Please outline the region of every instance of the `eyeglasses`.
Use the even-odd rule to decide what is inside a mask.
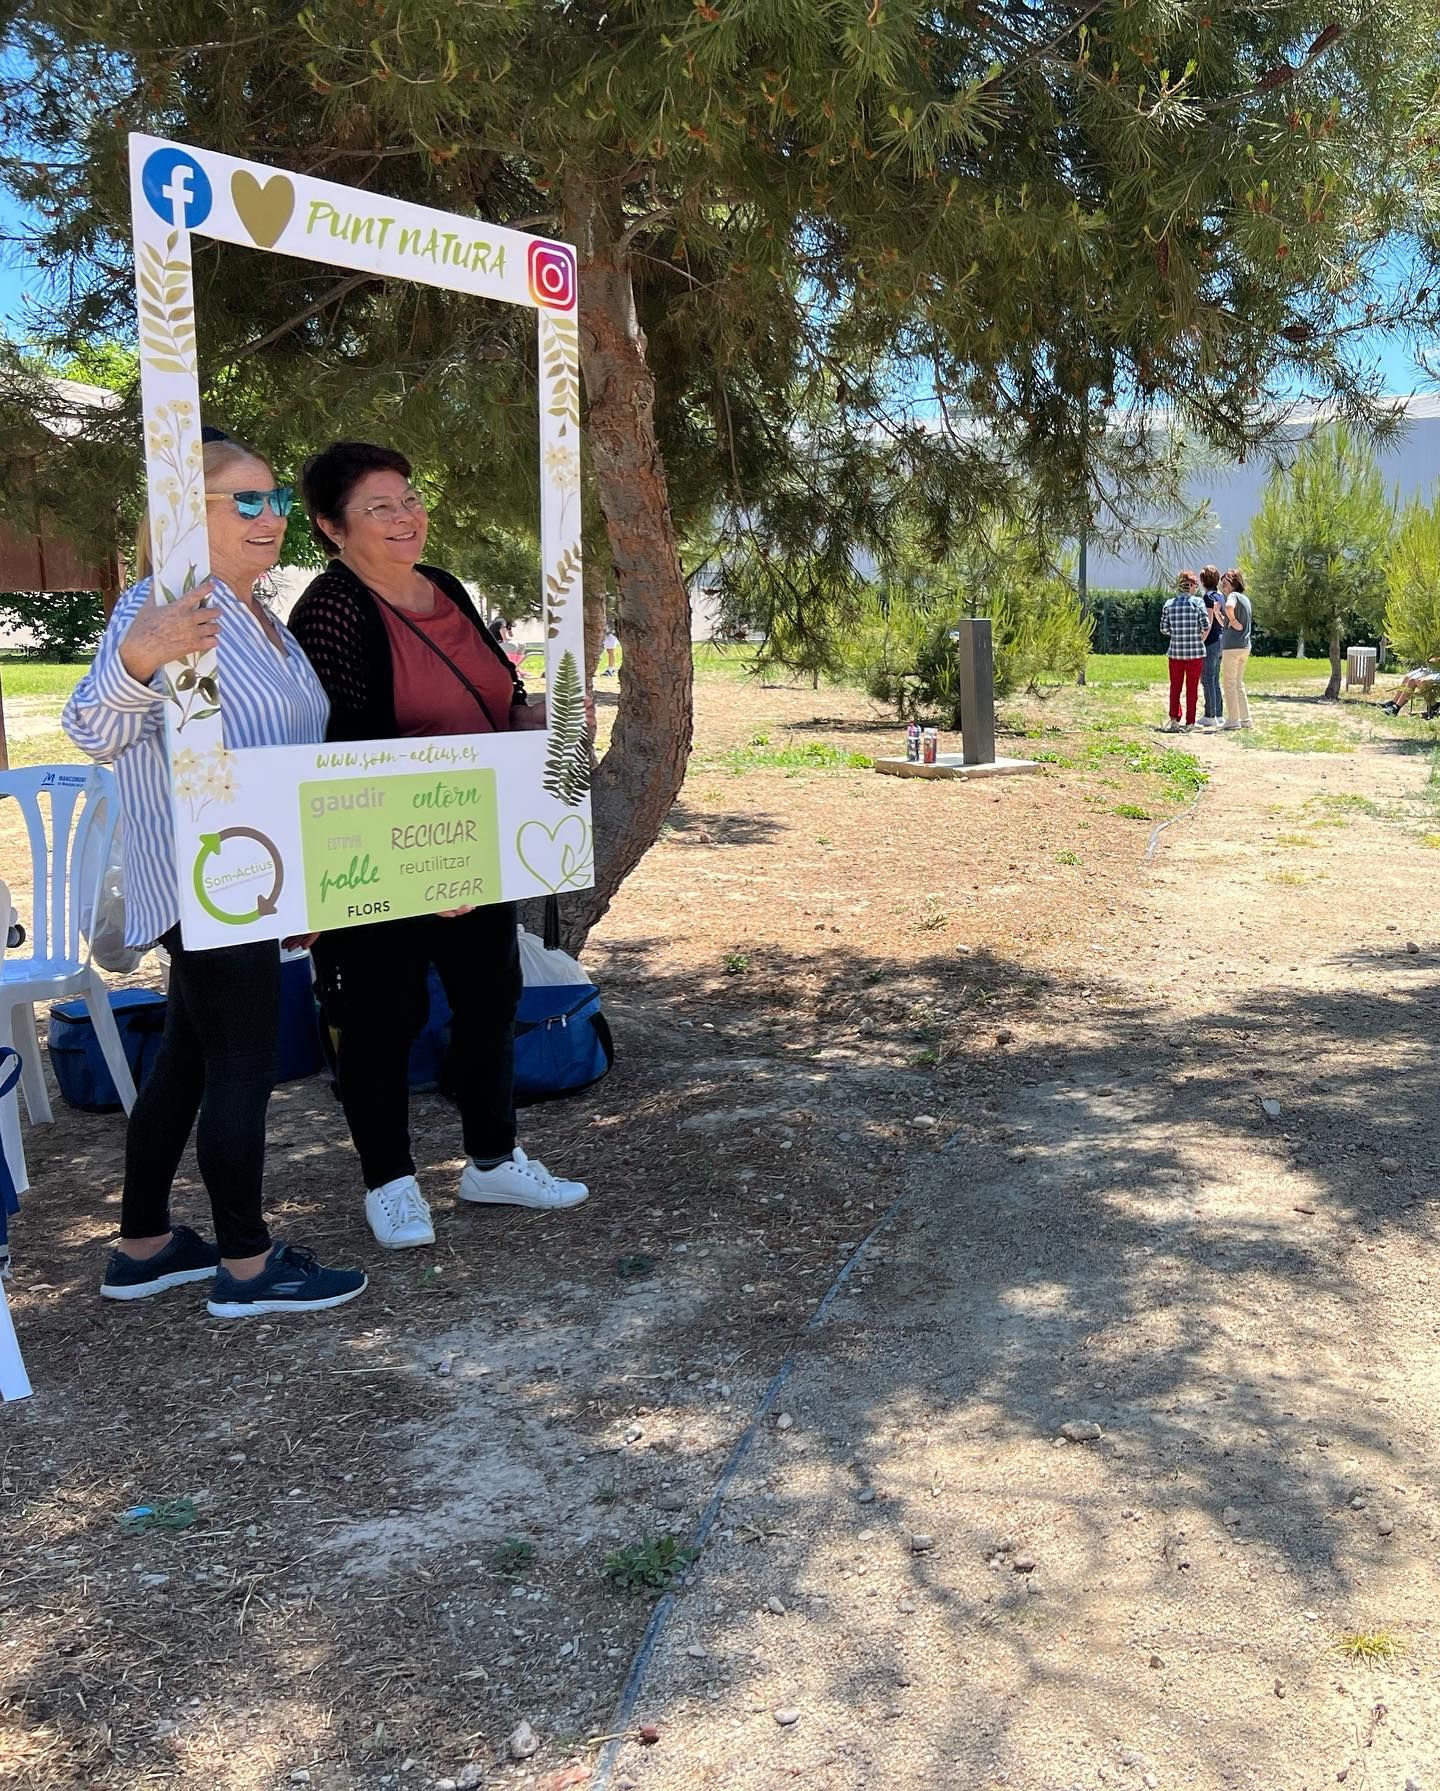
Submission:
[[[241,517],[252,520],[259,517],[268,503],[276,517],[283,518],[288,517],[293,507],[295,494],[293,487],[278,486],[269,490],[249,490],[230,493],[206,493],[206,502],[232,501]]]
[[[410,490],[399,500],[383,499],[362,507],[362,514],[383,525],[395,522],[404,514],[415,515],[426,513],[427,507],[424,499],[418,491]]]

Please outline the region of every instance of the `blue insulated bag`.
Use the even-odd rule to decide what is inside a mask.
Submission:
[[[525,983],[516,1013],[514,1051],[514,1099],[518,1108],[579,1093],[602,1079],[613,1062],[613,1042],[595,985],[586,980],[562,984],[533,984]],[[411,1046],[409,1085],[415,1089],[435,1088],[453,1100],[456,1093],[447,1062],[451,1016],[440,979],[432,967],[430,974],[430,1013],[425,1027]],[[529,973],[527,954],[522,950],[522,962]]]
[[[61,1094],[68,1105],[88,1112],[118,1111],[122,1106],[83,1000],[78,999],[51,1005],[48,1026],[49,1060]],[[110,992],[109,1000],[136,1088],[140,1087],[158,1055],[166,1014],[166,996],[148,989],[129,989]]]
[[[516,1106],[526,1106],[578,1093],[598,1082],[611,1069],[614,1044],[597,989],[575,960],[563,952],[545,948],[537,937],[522,930],[518,939],[524,984],[516,1015],[514,1054],[514,1090]],[[428,1015],[424,1027],[410,1045],[408,1080],[412,1091],[437,1090],[452,1101],[457,1095],[448,1063],[452,1015],[438,973],[432,965],[428,974]],[[333,1077],[337,1039],[327,1026],[322,1030],[325,1053]]]
[[[548,984],[524,987],[517,1012],[515,1046],[515,1096],[517,1105],[529,1105],[577,1093],[597,1083],[609,1070],[613,1061],[613,1043],[596,986],[587,981],[576,984]]]

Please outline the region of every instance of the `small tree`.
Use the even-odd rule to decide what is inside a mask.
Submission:
[[[766,635],[758,662],[858,686],[906,719],[943,719],[948,726],[960,726],[958,652],[949,632],[962,617],[987,617],[992,621],[996,694],[1072,682],[1084,668],[1092,631],[1071,581],[1058,562],[1056,544],[1034,530],[996,523],[939,558],[914,519],[897,529],[896,550],[879,568],[874,583],[852,577],[844,591],[831,591],[828,602],[797,603],[794,611],[774,599],[777,588],[796,588],[815,571],[788,562],[786,581],[754,580],[770,598],[768,608],[756,603],[746,618]],[[744,567],[733,568],[735,588],[748,585]]]
[[[1378,634],[1386,606],[1386,566],[1395,525],[1394,513],[1373,454],[1347,426],[1338,423],[1305,442],[1290,469],[1278,469],[1269,479],[1242,550],[1257,597],[1272,629],[1328,640],[1331,668],[1326,699],[1339,698],[1343,640],[1352,633]]]
[[[1404,508],[1392,543],[1386,569],[1388,596],[1385,611],[1385,631],[1401,656],[1418,664],[1440,655],[1440,490],[1428,506],[1416,498]]]
[[[0,593],[0,624],[30,633],[31,641],[28,651],[37,658],[76,663],[92,655],[104,626],[101,594],[95,591]]]

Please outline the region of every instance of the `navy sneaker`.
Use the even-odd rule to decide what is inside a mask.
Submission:
[[[314,1256],[305,1250],[277,1241],[272,1247],[263,1270],[252,1278],[241,1280],[220,1268],[206,1310],[215,1318],[242,1318],[254,1315],[323,1310],[338,1307],[359,1295],[367,1287],[367,1276],[360,1270],[330,1269],[320,1266]]]
[[[171,1240],[158,1255],[141,1262],[116,1249],[109,1258],[100,1290],[102,1297],[114,1300],[132,1300],[147,1297],[171,1288],[215,1277],[221,1259],[218,1249],[186,1226],[173,1226]]]

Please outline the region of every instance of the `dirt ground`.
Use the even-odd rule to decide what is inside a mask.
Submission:
[[[11,1298],[37,1396],[0,1414],[0,1767],[15,1785],[432,1786],[826,1787],[1423,1787],[1440,1784],[1436,1555],[1435,1080],[1430,1036],[1437,944],[1424,916],[1437,804],[1425,734],[1273,695],[1257,698],[1255,735],[1182,741],[1212,772],[1201,796],[1148,730],[1149,691],[1088,690],[1013,711],[1043,774],[991,786],[900,782],[842,761],[894,744],[857,695],[760,688],[723,676],[701,685],[697,761],[671,825],[592,943],[620,1056],[594,1095],[526,1117],[525,1147],[593,1186],[589,1204],[561,1217],[454,1210],[444,1192],[460,1166],[454,1115],[421,1096],[414,1117],[438,1246],[396,1258],[371,1246],[340,1111],[318,1078],[277,1093],[269,1175],[276,1229],[370,1269],[368,1298],[319,1323],[221,1328],[186,1293],[112,1312],[93,1293],[118,1203],[119,1118],[70,1114],[27,1137],[33,1186],[17,1225]],[[795,1370],[769,1407],[661,1635],[618,1759],[600,1751],[653,1602],[606,1577],[617,1552],[689,1539],[778,1368]],[[130,1506],[183,1496],[197,1509],[187,1529],[127,1535],[116,1520]],[[818,1327],[810,1322],[837,1272],[885,1213],[891,1216]],[[542,1745],[516,1762],[506,1741],[523,1719]],[[203,1216],[192,1169],[176,1210]]]

